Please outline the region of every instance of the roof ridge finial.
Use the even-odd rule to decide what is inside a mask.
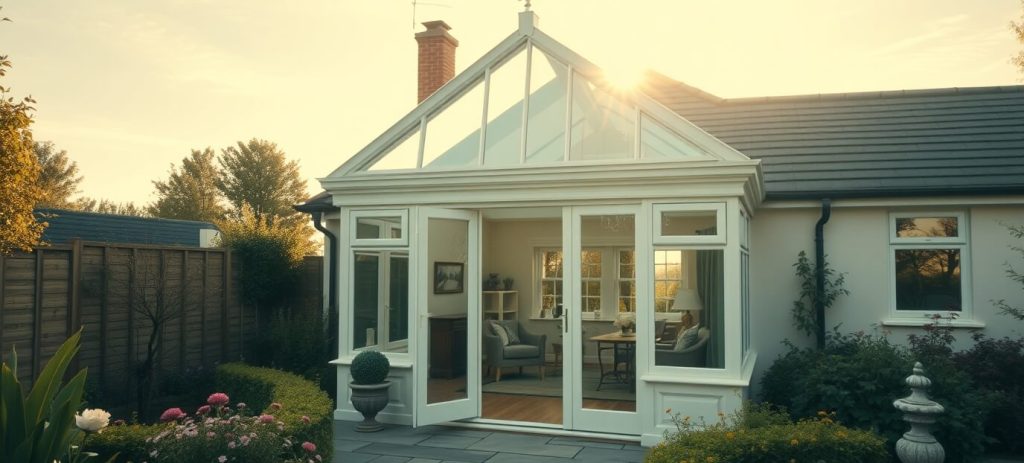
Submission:
[[[532,3],[531,5],[531,0],[519,0],[525,2],[524,5],[524,11],[530,11],[531,9]]]

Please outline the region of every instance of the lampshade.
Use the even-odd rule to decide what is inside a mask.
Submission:
[[[681,286],[676,294],[672,308],[672,311],[700,311],[704,310],[703,303],[698,293],[695,289]]]

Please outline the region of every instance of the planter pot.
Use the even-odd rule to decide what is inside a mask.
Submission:
[[[386,381],[382,383],[369,385],[360,385],[349,382],[351,393],[351,402],[354,408],[362,414],[365,420],[355,427],[357,432],[374,432],[382,430],[385,427],[375,419],[376,415],[385,408],[389,401],[389,391],[390,381]]]

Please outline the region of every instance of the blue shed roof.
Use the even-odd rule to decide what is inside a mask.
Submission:
[[[43,235],[43,241],[53,244],[64,244],[76,238],[85,241],[121,243],[164,245],[200,246],[200,229],[218,229],[212,223],[193,221],[129,216],[67,210],[40,208],[35,211],[38,217],[49,224]]]
[[[722,99],[662,75],[653,75],[645,91],[669,108],[751,158],[762,160],[768,199],[796,199],[800,198],[1024,193],[1024,86],[935,89],[732,99]]]

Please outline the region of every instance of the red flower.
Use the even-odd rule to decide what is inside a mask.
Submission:
[[[312,453],[316,451],[316,446],[313,442],[306,441],[301,444],[302,448],[308,452]]]
[[[176,420],[186,416],[182,409],[178,408],[169,408],[162,413],[160,417],[160,421],[165,422],[175,421]]]
[[[229,397],[225,394],[220,392],[211,394],[208,398],[208,404],[214,406],[223,406],[229,403]]]
[[[208,405],[204,405],[200,407],[199,407],[196,412],[197,415],[203,415],[207,414],[211,411],[211,407]]]

